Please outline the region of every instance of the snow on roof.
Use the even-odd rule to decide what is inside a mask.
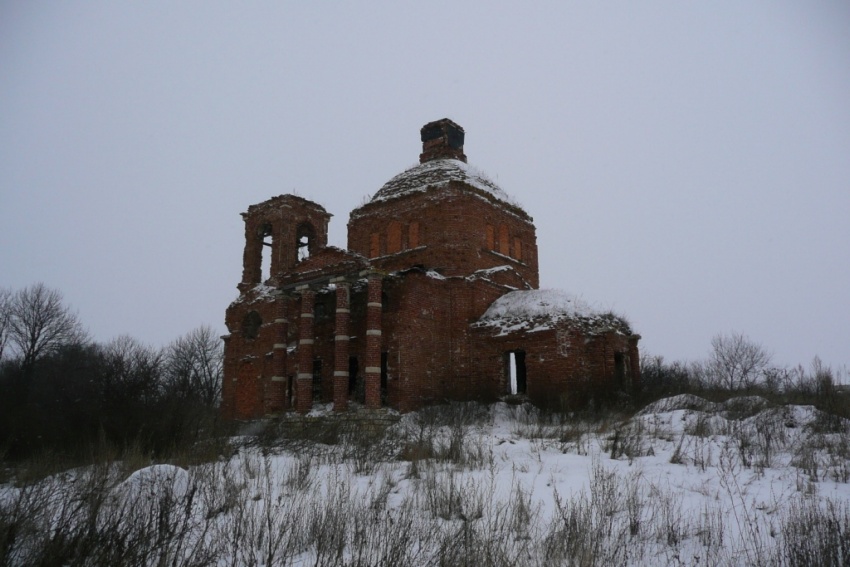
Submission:
[[[583,300],[560,290],[546,289],[522,290],[510,292],[497,299],[480,318],[476,325],[499,328],[502,335],[514,331],[534,332],[549,329],[557,323],[591,332],[604,332],[610,330],[626,334],[631,333],[628,323],[622,318],[610,312],[599,311]]]
[[[277,291],[276,287],[267,285],[264,283],[259,283],[249,290],[248,293],[241,293],[231,304],[231,306],[237,304],[242,303],[247,301],[248,304],[267,301],[274,298]]]
[[[412,193],[423,192],[430,188],[446,186],[452,181],[464,183],[481,191],[496,199],[514,207],[522,209],[520,204],[500,188],[482,172],[476,168],[456,159],[437,159],[418,164],[397,175],[388,181],[372,198],[370,202],[379,202],[404,196]]]

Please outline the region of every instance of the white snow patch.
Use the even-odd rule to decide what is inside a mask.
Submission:
[[[482,320],[516,318],[555,317],[563,316],[570,317],[593,317],[596,313],[588,303],[574,296],[560,290],[548,289],[540,289],[511,292],[497,299],[488,309],[481,318]]]
[[[113,489],[112,496],[125,503],[130,503],[130,507],[138,511],[140,507],[150,507],[154,501],[162,497],[164,491],[170,491],[174,498],[183,498],[189,486],[189,472],[177,466],[164,464],[157,464],[137,470]]]

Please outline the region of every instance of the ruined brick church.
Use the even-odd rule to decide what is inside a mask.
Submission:
[[[422,126],[420,163],[389,180],[369,201],[349,214],[347,250],[326,245],[330,214],[320,205],[295,195],[281,195],[250,207],[244,214],[245,240],[240,296],[227,308],[222,412],[228,418],[249,419],[291,411],[306,413],[321,402],[343,412],[354,403],[373,409],[387,406],[403,412],[446,400],[495,400],[507,395],[525,396],[534,403],[548,406],[579,401],[594,389],[629,390],[639,385],[638,336],[620,316],[596,311],[564,292],[538,289],[538,259],[535,227],[530,216],[494,183],[468,165],[463,149],[465,130],[445,118]]]

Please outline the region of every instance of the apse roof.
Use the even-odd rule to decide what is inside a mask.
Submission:
[[[622,334],[632,334],[628,322],[612,312],[599,310],[583,300],[563,291],[554,289],[539,289],[512,291],[495,300],[475,325],[499,329],[501,335],[516,331],[535,332],[560,327],[577,328],[593,333],[612,331]]]

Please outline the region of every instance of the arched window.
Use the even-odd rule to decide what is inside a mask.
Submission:
[[[504,255],[508,256],[510,253],[510,239],[508,226],[505,224],[500,224],[499,229],[498,252]]]
[[[408,244],[409,248],[415,248],[419,246],[419,222],[413,222],[409,225],[408,234]]]
[[[297,261],[300,262],[307,259],[315,250],[315,230],[311,224],[307,223],[303,223],[298,226],[296,237],[297,257]]]
[[[273,245],[272,227],[270,223],[264,223],[260,228],[259,235],[262,243],[261,250],[261,281],[267,280],[271,275],[271,264]]]
[[[372,233],[370,239],[370,257],[373,258],[380,256],[380,233]]]

